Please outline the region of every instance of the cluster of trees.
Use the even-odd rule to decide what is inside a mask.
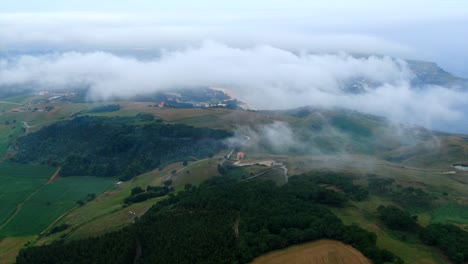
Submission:
[[[369,179],[368,180],[368,189],[373,193],[379,195],[386,195],[391,194],[393,190],[392,186],[395,181],[394,179],[388,178],[381,178],[377,177],[374,175],[370,175]]]
[[[432,207],[434,198],[426,192],[418,188],[410,187],[404,187],[394,191],[391,195],[393,201],[407,208],[412,209],[429,209]]]
[[[448,224],[432,224],[426,227],[422,227],[418,225],[416,215],[411,215],[406,211],[394,206],[391,205],[387,206],[379,206],[377,209],[379,219],[390,228],[395,230],[419,234],[420,239],[426,244],[437,247],[453,261],[456,263],[464,263],[468,261],[468,232],[461,229],[456,226]],[[372,174],[368,180],[368,188],[373,193],[386,196],[390,198],[396,203],[405,208],[413,210],[430,209],[433,205],[434,197],[420,189],[412,187],[407,187],[395,186],[395,180],[388,178],[379,178]]]
[[[210,156],[224,148],[221,140],[233,135],[229,132],[204,128],[196,128],[184,125],[169,125],[156,121],[138,125],[143,121],[148,121],[148,116],[143,114],[135,117],[116,117],[112,118],[83,116],[66,121],[59,122],[18,139],[17,144],[18,150],[17,154],[13,159],[18,162],[27,163],[31,162],[62,166],[61,176],[79,176],[84,175],[110,177],[118,176],[123,180],[128,180],[142,173],[158,167],[162,167],[171,162],[192,159],[192,157],[203,157]]]
[[[68,224],[64,223],[53,227],[48,233],[48,235],[49,235],[63,231],[69,228],[71,226]]]
[[[216,90],[211,89],[206,87],[200,87],[196,89],[181,89],[174,92],[179,93],[180,97],[173,94],[163,93],[165,92],[159,92],[151,94],[139,95],[129,99],[133,101],[146,102],[157,102],[174,101],[175,98],[183,102],[207,102],[205,103],[213,102],[217,102],[229,99],[230,97],[222,91]]]
[[[118,104],[110,104],[108,105],[100,106],[93,108],[88,111],[90,113],[97,113],[108,112],[119,111],[121,108],[122,107]]]
[[[182,102],[171,100],[167,100],[163,102],[165,103],[165,107],[176,108],[194,108],[195,106],[194,104],[190,103]],[[213,106],[211,106],[209,107],[216,108],[220,108],[237,109],[238,107],[238,103],[239,103],[235,98],[234,100],[230,100],[222,101],[223,105],[224,103],[226,105],[224,106],[217,104]]]
[[[16,123],[16,119],[11,120],[13,121],[5,120],[4,123],[6,125],[15,124]]]
[[[136,118],[142,121],[151,121],[155,120],[154,116],[152,114],[148,113],[140,113],[136,115]],[[161,122],[161,120],[159,119],[156,120],[159,122]]]
[[[379,219],[383,221],[388,227],[395,229],[406,231],[418,231],[419,227],[417,223],[417,216],[411,216],[409,213],[391,205],[387,206],[380,205],[377,209]]]
[[[83,206],[84,205],[88,202],[89,202],[95,199],[96,198],[96,194],[94,193],[90,193],[89,195],[88,193],[85,199],[81,199],[77,201],[77,203],[79,206]]]
[[[52,111],[55,107],[53,106],[49,106],[51,105],[47,106],[43,109],[48,112]]]
[[[305,176],[313,177],[316,183],[331,185],[339,189],[348,195],[352,200],[361,201],[366,199],[369,195],[369,191],[364,187],[359,185],[355,185],[353,182],[353,175],[349,174],[329,171],[327,172],[310,172],[304,175]]]
[[[423,242],[429,245],[437,247],[453,261],[458,264],[467,263],[468,261],[468,232],[459,228],[459,227],[449,224],[432,224],[424,228],[420,233],[420,237]]]
[[[227,94],[222,91],[210,89],[208,88],[201,88],[197,89],[191,89],[181,90],[180,93],[182,101],[208,102],[215,101],[221,101],[226,100],[230,98]]]
[[[217,170],[219,174],[228,177],[235,179],[234,178],[239,180],[244,179],[248,177],[253,175],[253,173],[249,173],[246,169],[247,168],[243,167],[236,166],[229,162],[225,162],[223,165],[219,164],[217,166]]]
[[[392,199],[396,203],[406,208],[414,210],[421,209],[429,209],[433,206],[433,202],[434,198],[428,193],[421,189],[412,187],[407,187],[395,186],[395,180],[390,178],[379,178],[374,175],[370,175],[368,181],[368,187],[371,192],[377,195],[386,196]]]
[[[345,193],[324,187],[319,184],[316,178],[303,175],[296,177],[291,177],[288,182],[288,183],[284,188],[287,190],[292,190],[295,196],[299,197],[300,199],[313,202],[327,205],[337,207],[343,207],[347,203],[348,199],[347,195]]]
[[[125,204],[129,204],[141,202],[145,201],[151,198],[159,197],[164,196],[173,191],[174,191],[174,187],[162,186],[147,186],[146,190],[144,190],[140,187],[136,187],[132,189],[131,194],[130,196],[125,198],[124,202]]]
[[[401,263],[401,260],[388,251],[379,249],[376,245],[376,235],[356,226],[346,226],[321,202],[328,204],[328,199],[321,199],[319,193],[324,189],[311,177],[291,177],[289,183],[283,186],[278,186],[271,182],[263,181],[240,182],[228,177],[219,177],[208,181],[197,187],[187,185],[183,191],[169,194],[167,198],[156,204],[134,224],[123,229],[100,237],[74,241],[67,243],[56,242],[50,245],[38,247],[29,247],[22,250],[17,258],[17,263],[87,263],[91,261],[95,263],[245,263],[262,254],[294,244],[325,238],[340,240],[355,247],[375,263]]]
[[[379,206],[377,209],[379,219],[383,222],[390,228],[395,230],[418,234],[422,242],[428,245],[437,247],[448,257],[454,262],[458,264],[466,263],[468,260],[468,232],[452,224],[443,224],[439,223],[431,224],[426,227],[419,226],[417,222],[417,216],[411,216],[408,212],[394,206],[391,205],[387,206]]]
[[[166,107],[177,108],[193,108],[194,106],[193,104],[189,103],[180,102],[172,100],[167,100],[169,101],[165,101],[165,105]]]

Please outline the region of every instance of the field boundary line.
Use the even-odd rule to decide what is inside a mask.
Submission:
[[[38,234],[41,235],[42,235],[47,231],[55,224],[69,214],[78,208],[80,208],[81,207],[77,205],[65,212],[57,218],[43,230]],[[83,225],[88,223],[89,222],[101,217],[102,216],[112,213],[113,212],[110,212],[100,216],[97,216],[91,219],[80,224],[70,231],[67,235],[73,232],[77,229]],[[96,199],[104,195],[115,187],[115,184],[112,184],[109,188],[101,193],[97,196],[96,195]],[[38,238],[37,238],[35,242],[38,242],[36,241],[40,239]]]
[[[0,230],[5,226],[17,215],[21,208],[24,204],[26,202],[34,195],[37,193],[49,183],[50,179],[46,182],[35,190],[35,191],[31,193],[24,199],[19,203],[16,206],[16,208],[14,212],[10,215],[10,217],[5,220],[0,226]],[[56,171],[52,176],[51,178],[55,176],[54,175],[58,174],[61,168],[59,167]]]

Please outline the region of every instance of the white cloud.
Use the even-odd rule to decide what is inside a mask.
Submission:
[[[120,0],[113,1],[107,0],[97,1],[85,0],[41,1],[17,0],[4,2],[0,10],[0,52],[17,51],[93,51],[97,50],[140,54],[157,53],[164,49],[183,49],[189,45],[198,46],[205,40],[212,40],[236,47],[252,47],[258,45],[268,45],[292,51],[368,53],[436,61],[452,72],[467,76],[468,70],[466,66],[468,35],[468,5],[466,1],[454,0],[384,0],[380,1],[360,0],[355,1],[331,0],[304,1],[300,0],[283,1],[277,0],[240,1],[177,0],[163,2],[159,1],[139,0],[137,5],[133,1]]]
[[[441,87],[427,87],[418,90],[410,88],[411,73],[404,62],[388,57],[380,57],[356,58],[343,53],[335,55],[319,54],[296,54],[286,50],[264,45],[251,48],[237,48],[214,42],[205,42],[202,46],[166,52],[158,59],[150,60],[139,60],[132,57],[124,57],[102,52],[83,53],[69,52],[38,56],[20,56],[15,59],[0,59],[0,85],[12,85],[31,84],[41,89],[61,89],[69,87],[89,86],[91,98],[104,99],[114,96],[124,97],[177,88],[188,88],[204,86],[217,86],[230,88],[238,98],[257,108],[268,109],[281,109],[309,105],[325,107],[342,107],[384,116],[400,122],[412,122],[440,129],[439,124],[451,124],[445,130],[451,129],[466,121],[463,108],[468,102],[468,94],[454,91]],[[343,83],[356,78],[364,78],[377,84],[363,94],[352,95],[343,91]]]
[[[267,45],[298,52],[337,52],[342,51],[354,53],[380,54],[405,56],[413,53],[412,48],[398,43],[366,34],[351,32],[343,32],[335,33],[314,30],[310,31],[301,29],[303,22],[292,20],[286,17],[284,23],[278,23],[276,16],[254,17],[206,16],[209,18],[184,14],[167,14],[147,15],[95,13],[26,13],[0,14],[0,51],[19,50],[78,50],[83,51],[102,50],[113,51],[117,50],[128,51],[137,51],[141,50],[157,52],[166,49],[175,50],[189,46],[201,46],[207,39],[238,47],[252,47],[258,45]]]

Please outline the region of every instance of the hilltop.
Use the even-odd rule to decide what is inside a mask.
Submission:
[[[435,63],[431,62],[416,60],[406,60],[409,67],[415,75],[413,82],[413,84],[417,86],[424,85],[435,85],[451,87],[464,90],[468,89],[468,80],[460,77],[455,76],[448,72],[443,69]]]

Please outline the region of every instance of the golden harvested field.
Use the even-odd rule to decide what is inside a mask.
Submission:
[[[5,238],[2,240],[0,240],[0,264],[3,264],[14,263],[17,255],[19,251],[24,245],[26,243],[35,239],[35,236],[32,236],[28,237],[11,237]]]
[[[283,264],[287,263],[302,264],[371,264],[371,261],[364,256],[364,255],[354,248],[341,242],[332,240],[321,240],[295,246],[289,247],[285,249],[275,251],[268,253],[253,260],[252,264]]]

